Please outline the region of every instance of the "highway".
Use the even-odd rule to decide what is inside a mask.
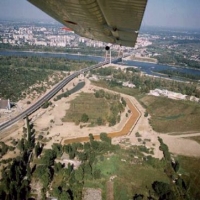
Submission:
[[[0,132],[4,129],[12,125],[18,121],[25,118],[27,116],[28,116],[37,110],[47,101],[48,101],[56,94],[68,83],[76,77],[81,74],[89,71],[93,69],[101,67],[109,63],[109,61],[105,61],[97,64],[80,70],[75,72],[64,79],[60,82],[50,91],[46,94],[40,99],[39,100],[24,111],[15,117],[8,121],[0,125]],[[116,63],[120,61],[121,59],[122,58],[112,59],[112,63]]]

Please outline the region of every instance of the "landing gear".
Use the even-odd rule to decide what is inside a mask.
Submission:
[[[108,47],[107,45],[105,48],[106,51],[109,51],[110,49],[109,45]]]
[[[108,59],[110,64],[111,62],[111,51],[110,46],[106,46],[105,49],[106,50],[105,61],[108,61]]]

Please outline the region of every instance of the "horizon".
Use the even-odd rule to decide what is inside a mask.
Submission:
[[[4,22],[9,21],[7,22],[22,23],[37,23],[52,24],[57,25],[64,26],[63,24],[59,22],[52,18],[46,19],[29,19],[17,18],[19,19],[13,18],[8,18],[2,19],[1,17],[0,22]],[[154,29],[152,28],[161,29],[163,30],[161,31],[197,31],[199,32],[200,31],[200,27],[196,28],[192,27],[180,27],[168,26],[152,25],[141,25],[139,33],[145,29]],[[160,32],[161,30],[155,30]],[[170,30],[165,30],[168,29]]]
[[[199,13],[200,1],[198,0],[189,1],[191,0],[165,0],[161,1],[155,0],[148,0],[146,9],[142,23],[141,28],[146,27],[150,27],[173,28],[179,29],[196,30],[200,30],[200,11]],[[57,21],[52,18],[26,0],[19,0],[17,4],[15,0],[7,0],[5,1],[0,1],[0,20],[12,20],[17,21],[22,20],[52,22]]]

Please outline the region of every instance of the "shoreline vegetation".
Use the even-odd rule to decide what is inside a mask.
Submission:
[[[140,57],[132,55],[130,57],[129,55],[126,59],[125,57],[126,60],[130,60],[142,62],[151,63],[159,64],[157,59],[148,57]]]

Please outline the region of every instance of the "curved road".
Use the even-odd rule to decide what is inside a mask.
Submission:
[[[82,73],[88,72],[89,71],[93,69],[101,67],[109,63],[108,61],[104,61],[92,66],[82,69],[78,71],[77,71],[64,79],[53,88],[50,92],[45,95],[35,103],[27,109],[15,117],[10,120],[6,122],[1,124],[0,127],[0,131],[1,131],[6,128],[10,126],[15,123],[21,119],[22,119],[31,114],[41,107],[45,102],[49,100],[57,93],[68,83],[76,77]],[[120,61],[121,61],[122,58],[112,59],[112,63],[116,63]]]

